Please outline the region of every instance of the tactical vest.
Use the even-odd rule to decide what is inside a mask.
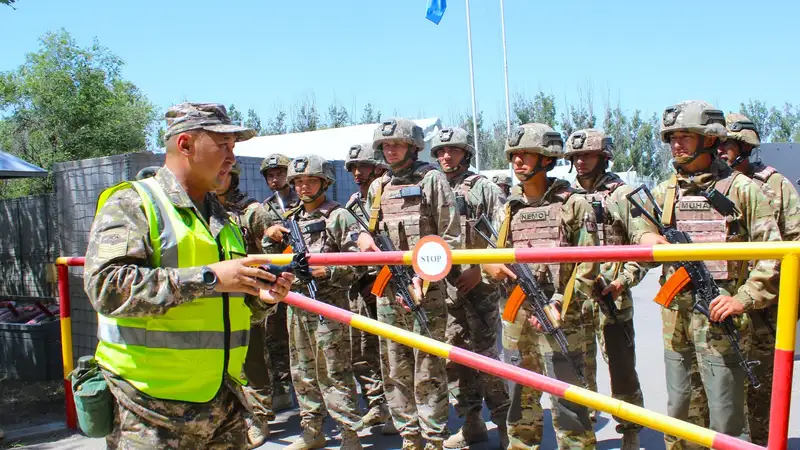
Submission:
[[[309,252],[314,253],[318,253],[322,252],[326,237],[325,233],[327,220],[333,211],[341,207],[337,202],[330,200],[326,200],[323,204],[318,207],[313,216],[317,216],[317,212],[321,213],[322,217],[297,219],[298,226],[305,240]]]
[[[770,166],[766,166],[761,170],[754,173],[751,179],[758,185],[762,192],[767,196],[769,200],[773,200],[780,194],[769,187],[767,183],[768,183],[769,178],[777,172],[777,170]]]
[[[511,236],[515,248],[543,248],[562,247],[570,245],[562,230],[562,206],[572,193],[568,189],[558,193],[552,194],[556,201],[550,204],[542,206],[523,206],[515,211],[510,224]],[[536,280],[541,284],[551,284],[558,287],[560,267],[560,263],[536,264]]]
[[[595,213],[596,221],[598,225],[598,235],[601,245],[623,245],[626,240],[626,235],[625,231],[613,226],[614,222],[613,216],[608,209],[607,204],[608,199],[615,190],[624,184],[620,182],[613,182],[605,185],[608,190],[596,191],[593,193],[584,195]]]
[[[207,295],[168,309],[164,315],[137,317],[110,317],[98,313],[98,345],[95,357],[99,365],[120,377],[145,394],[160,399],[204,403],[210,401],[220,389],[226,375],[243,384],[242,369],[247,349],[251,313],[241,294],[223,294],[212,292]],[[176,208],[154,177],[136,182],[126,182],[105,190],[98,200],[98,212],[112,194],[122,189],[134,188],[140,196],[149,225],[150,240],[153,250],[149,267],[185,268],[205,266],[216,262],[243,257],[246,253],[243,238],[238,228],[230,221],[223,227],[216,240],[196,213],[185,208]]]
[[[464,239],[464,248],[469,249],[474,248],[474,243],[476,234],[473,230],[479,216],[487,212],[481,209],[483,209],[480,203],[477,208],[471,205],[469,200],[470,196],[470,191],[477,181],[485,177],[479,174],[475,174],[465,178],[456,191],[456,202],[458,211],[461,218],[461,234]]]
[[[420,167],[414,174],[420,176],[420,180],[416,184],[404,185],[394,185],[388,181],[388,176],[380,181],[385,183],[381,197],[381,209],[382,217],[379,226],[381,231],[386,229],[392,242],[401,250],[412,250],[421,237],[437,233],[437,229],[430,206],[423,197],[421,181],[425,173],[433,169],[430,165]]]
[[[678,194],[678,198],[675,204],[675,220],[677,230],[688,233],[693,243],[707,243],[739,242],[747,240],[738,226],[737,217],[726,217],[712,207],[711,203],[704,196],[684,195]],[[705,261],[707,266],[715,280],[731,280],[739,276],[741,261]],[[736,172],[727,178],[717,181],[714,188],[726,197],[735,178],[739,174]]]

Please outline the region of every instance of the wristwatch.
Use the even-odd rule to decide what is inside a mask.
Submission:
[[[210,292],[214,290],[218,282],[218,278],[215,272],[207,266],[203,266],[201,269],[201,273],[202,281],[206,287],[206,290]]]

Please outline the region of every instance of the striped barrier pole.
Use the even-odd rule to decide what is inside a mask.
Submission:
[[[73,369],[72,337],[71,316],[71,302],[69,288],[69,266],[82,266],[84,262],[84,257],[77,258],[61,257],[56,260],[58,279],[58,283],[61,339],[62,357],[63,377],[65,396],[65,404],[66,426],[70,429],[77,430],[77,416],[72,392],[71,383],[69,376]]]

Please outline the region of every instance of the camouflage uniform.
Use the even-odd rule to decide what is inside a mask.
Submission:
[[[287,313],[291,374],[301,411],[301,426],[305,433],[321,435],[323,420],[328,412],[347,431],[355,432],[362,427],[351,363],[349,329],[347,325],[331,320],[320,320],[320,316],[289,305]],[[326,200],[313,211],[306,211],[305,207],[299,207],[295,217],[310,252],[317,253],[358,251],[351,235],[351,231],[355,230],[356,222],[337,202]],[[316,298],[339,308],[348,309],[347,291],[358,275],[352,266],[329,266],[325,278],[316,278],[317,288]],[[289,182],[302,175],[315,176],[324,180],[320,195],[336,180],[333,167],[329,162],[315,155],[296,157],[289,168]],[[309,295],[304,283],[297,278],[294,287],[299,293]],[[305,203],[315,201],[317,197],[301,200]]]
[[[510,194],[510,190],[512,185],[512,180],[510,175],[493,175],[491,181],[499,187],[503,193],[504,196],[508,196]]]
[[[777,302],[756,314],[751,314],[752,334],[749,357],[761,363],[753,369],[761,384],[760,389],[754,389],[749,380],[746,380],[747,400],[747,414],[750,432],[753,443],[763,446],[767,446],[774,364],[775,335],[763,321],[768,320],[774,329],[777,319]],[[743,173],[755,182],[770,201],[782,239],[786,241],[800,241],[800,202],[797,191],[788,179],[774,169],[759,162],[747,163]],[[734,140],[738,145],[742,159],[749,158],[752,148],[760,146],[760,137],[754,124],[746,117],[740,114],[730,114],[725,117],[729,140]],[[739,168],[735,162],[730,164]]]
[[[494,359],[499,360],[499,350],[497,346],[498,331],[500,327],[499,305],[502,295],[501,287],[482,279],[467,295],[459,294],[455,285],[460,275],[472,266],[464,265],[452,269],[448,277],[448,317],[446,335],[447,343]],[[445,444],[445,448],[461,448],[473,443],[487,440],[485,423],[480,415],[485,398],[493,422],[498,425],[502,437],[501,441],[505,441],[506,428],[505,424],[510,402],[506,385],[502,379],[453,362],[447,361],[448,382],[457,415],[467,418],[458,433],[450,437]],[[446,128],[439,131],[434,138],[431,148],[431,156],[436,159],[439,149],[450,146],[461,148],[465,153],[464,161],[454,171],[464,170],[459,174],[449,177],[449,184],[456,196],[457,209],[461,219],[461,235],[464,242],[462,248],[470,249],[486,248],[487,243],[481,239],[473,229],[476,220],[483,214],[490,219],[493,212],[505,203],[505,197],[498,187],[483,176],[468,170],[471,157],[474,153],[473,137],[463,128]]]
[[[416,152],[424,147],[422,129],[410,120],[398,118],[383,122],[374,133],[374,148],[381,151],[385,141],[402,141],[410,145],[406,158],[414,160],[410,168],[396,169],[371,183],[366,200],[367,205],[372,205],[378,192],[382,192],[381,197],[378,230],[386,230],[397,249],[410,250],[423,235],[438,234],[453,248],[460,248],[460,219],[455,206],[454,196],[445,177],[429,164],[416,161]],[[440,448],[448,433],[446,426],[448,413],[445,361],[436,356],[422,352],[381,337],[382,370],[385,393],[394,423],[403,435],[405,448],[418,448],[421,436],[429,441],[428,445]],[[421,302],[429,318],[428,326],[432,339],[444,341],[447,318],[446,285],[442,281],[431,283]],[[394,285],[390,282],[377,301],[377,314],[379,321],[418,333],[422,332],[412,313],[406,311],[396,302]]]
[[[386,402],[381,374],[380,349],[379,340],[377,335],[351,327],[350,331],[353,371],[369,409],[381,408]],[[366,273],[353,284],[348,293],[350,310],[354,313],[374,319],[377,317],[377,298],[371,291],[376,277],[376,271],[372,270]],[[349,151],[345,169],[349,171],[357,164],[369,164],[378,169],[388,169],[387,165],[381,161],[379,156],[372,146],[372,142],[353,145]],[[358,201],[359,193],[358,191],[352,195],[347,204]],[[364,221],[369,220],[361,214],[361,209],[357,207],[353,209]],[[362,187],[367,188],[366,184]]]
[[[271,385],[263,391],[263,395],[270,395],[273,401],[284,399],[283,402],[291,406],[291,394],[292,390],[289,357],[289,340],[287,320],[287,305],[282,301],[267,318],[264,324],[264,331],[260,332],[264,339],[265,345],[264,358],[266,366],[270,368]],[[280,195],[287,210],[298,206],[300,200],[295,191],[287,185],[286,190],[274,193],[262,203],[270,217],[272,224],[278,224],[281,218],[275,211],[281,212],[281,208],[275,196]],[[268,170],[274,168],[288,168],[291,159],[282,154],[270,154],[262,162],[260,171],[265,177]],[[273,242],[267,237],[262,237],[262,248],[264,253],[280,253],[283,248],[281,244]]]
[[[626,334],[634,342],[633,301],[630,289],[639,283],[646,273],[645,269],[637,262],[613,263],[601,263],[600,272],[606,285],[618,280],[623,288],[616,302],[618,322],[609,316],[605,306],[599,302],[600,286],[595,286],[595,297],[588,300],[583,304],[584,323],[594,325],[587,328],[586,346],[586,377],[590,390],[597,391],[596,378],[596,354],[597,348],[595,336],[599,338],[603,356],[609,367],[612,397],[639,406],[643,406],[643,397],[636,368],[635,343],[627,341]],[[633,190],[612,172],[605,172],[605,166],[612,156],[613,143],[611,138],[594,128],[575,131],[567,140],[566,158],[571,159],[580,154],[593,153],[602,156],[594,173],[587,175],[586,179],[591,185],[585,188],[580,184],[580,174],[573,184],[573,188],[581,192],[593,207],[602,245],[629,245],[633,235],[649,229],[646,224],[632,214],[632,207],[625,196]],[[629,430],[639,433],[641,425],[615,418],[619,423],[616,432],[623,433]],[[638,439],[632,436],[624,436],[623,441],[629,438],[631,448],[638,448]]]
[[[520,247],[591,246],[599,244],[594,214],[588,202],[574,191],[565,180],[547,178],[547,191],[539,201],[530,202],[524,194],[521,184],[514,187],[507,203],[495,212],[495,225],[501,232],[508,230],[507,246]],[[525,302],[518,316],[522,316],[521,331],[518,343],[522,368],[541,372],[543,365],[548,376],[580,386],[579,379],[565,359],[570,357],[580,369],[583,365],[583,350],[587,324],[582,323],[581,306],[586,299],[592,297],[592,287],[599,268],[593,263],[582,263],[575,270],[575,297],[562,317],[562,327],[568,342],[569,355],[564,355],[553,337],[539,332],[523,317],[532,315],[529,303]],[[521,385],[515,385],[512,394],[512,402],[508,418],[508,429],[512,448],[537,448],[541,443],[541,406],[539,402],[541,393]],[[596,440],[587,408],[564,399],[552,396],[554,422],[559,449],[594,448]],[[563,154],[563,144],[560,134],[543,124],[525,124],[513,131],[506,144],[506,155],[510,162],[514,153],[536,153],[553,159],[552,166]],[[554,302],[561,303],[575,264],[532,264],[531,268],[544,292]],[[549,170],[540,164],[536,171]]]
[[[693,292],[685,288],[673,300],[669,307],[662,309],[665,360],[669,401],[668,412],[669,416],[685,420],[689,417],[691,363],[696,358],[703,387],[707,395],[711,430],[750,441],[744,414],[744,391],[745,373],[720,327],[710,324],[704,315],[693,311]],[[737,172],[733,172],[714,155],[715,148],[704,148],[697,152],[712,152],[712,165],[702,173],[686,174],[681,171],[680,161],[675,162],[678,172],[674,179],[658,184],[653,194],[658,205],[664,205],[669,185],[675,183],[677,195],[674,210],[676,228],[690,234],[694,241],[761,242],[781,240],[778,229],[766,198],[755,184]],[[731,295],[743,304],[746,312],[772,305],[776,299],[776,261],[758,261],[745,282],[737,283],[741,261],[706,261],[723,295]],[[726,135],[722,113],[705,102],[692,101],[678,104],[665,110],[661,131],[662,140],[667,143],[671,132],[681,130],[724,139]],[[725,217],[712,208],[698,220],[696,204],[704,203],[701,193],[717,189],[732,201],[737,210],[734,216]],[[734,318],[740,334],[740,346],[746,351],[750,340],[750,319],[747,314]],[[671,436],[665,436],[667,449],[678,449],[690,446]],[[675,266],[668,264],[663,266],[662,285],[675,271]],[[702,221],[710,224],[703,232]],[[724,224],[724,233],[719,227],[712,224]]]

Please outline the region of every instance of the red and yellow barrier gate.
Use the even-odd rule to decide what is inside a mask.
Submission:
[[[567,262],[642,261],[665,262],[683,260],[782,260],[779,305],[768,450],[783,450],[787,448],[795,333],[800,287],[800,243],[793,242],[769,243],[701,244],[575,248],[473,250],[457,250],[452,252],[452,264],[509,263],[515,262],[534,263]],[[668,434],[716,449],[758,449],[762,447],[654,412],[501,362],[316,301],[292,292],[286,299],[286,303],[352,326],[479,370],[541,390]],[[309,256],[311,265],[362,265],[411,264],[411,251],[405,252],[314,254]],[[69,295],[67,265],[83,265],[83,258],[59,258],[59,292],[61,296],[62,328],[62,347],[70,349],[64,351],[65,382],[72,369],[71,334],[69,318]],[[290,262],[292,255],[258,255],[266,262],[285,264]],[[67,389],[67,426],[75,427],[72,399]]]

